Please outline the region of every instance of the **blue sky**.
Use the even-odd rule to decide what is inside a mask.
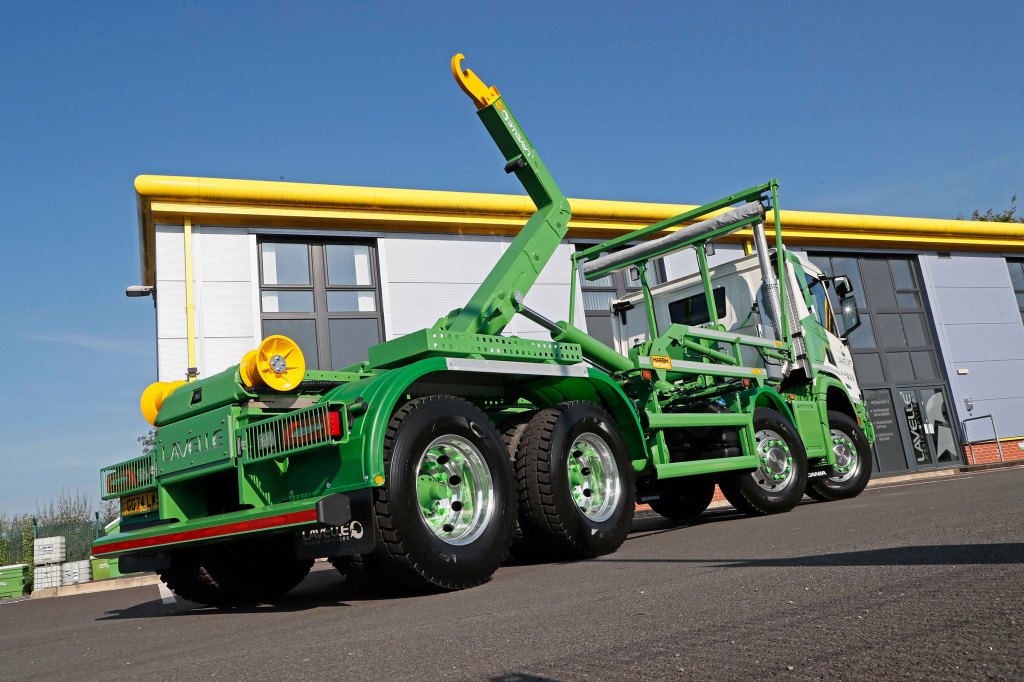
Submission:
[[[0,510],[27,511],[68,484],[97,493],[98,466],[137,454],[136,437],[147,429],[137,409],[139,392],[155,378],[154,312],[148,299],[125,299],[123,287],[140,281],[133,178],[142,172],[472,191],[522,192],[501,170],[501,160],[448,71],[448,58],[458,50],[487,82],[499,86],[568,196],[697,203],[778,176],[784,206],[794,209],[952,217],[980,208],[1004,208],[1012,193],[1024,193],[1024,59],[1019,48],[1024,5],[1015,2],[423,3],[5,3],[0,3],[0,175],[3,306],[0,416]]]

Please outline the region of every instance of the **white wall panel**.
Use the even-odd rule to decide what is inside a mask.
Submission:
[[[222,282],[229,281],[250,283],[251,279],[249,253],[251,236],[244,230],[236,228],[214,228],[202,226],[198,239],[198,250],[201,260],[200,264],[202,280],[206,282]]]
[[[201,377],[207,377],[222,371],[231,366],[239,363],[243,355],[254,347],[250,338],[217,338],[205,337],[204,342],[203,365]]]
[[[170,226],[158,225],[155,229],[156,280],[184,280],[184,261],[183,226]]]
[[[187,364],[187,347],[185,338],[159,338],[157,342],[158,362],[158,381],[172,381],[185,379]]]
[[[493,268],[506,248],[506,244],[499,237],[476,236],[446,237],[426,236],[406,236],[402,237],[390,237],[378,241],[387,244],[383,251],[386,256],[389,282],[394,283],[442,282],[479,284]]]
[[[158,338],[186,338],[185,289],[183,281],[156,280],[157,300],[157,332]]]
[[[475,291],[477,284],[465,283],[423,282],[393,282],[389,284],[391,317],[388,333],[389,338],[430,326],[453,309],[463,306]]]
[[[252,284],[248,282],[229,282],[204,280],[201,284],[202,292],[200,313],[204,339],[219,337],[241,337],[249,341],[253,337],[252,320]],[[245,253],[246,266],[248,261],[248,253]]]

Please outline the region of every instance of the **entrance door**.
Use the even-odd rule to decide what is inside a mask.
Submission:
[[[898,392],[904,417],[910,437],[911,451],[916,467],[925,467],[959,462],[958,449],[956,444],[954,427],[950,419],[945,390],[939,387],[900,389]]]

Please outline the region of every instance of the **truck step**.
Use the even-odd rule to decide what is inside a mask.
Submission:
[[[751,414],[702,412],[688,413],[653,413],[648,411],[646,415],[651,429],[689,428],[694,427],[751,427]]]
[[[664,479],[685,476],[707,474],[747,469],[754,470],[759,466],[758,458],[752,455],[744,456],[670,463],[656,465],[657,479]]]

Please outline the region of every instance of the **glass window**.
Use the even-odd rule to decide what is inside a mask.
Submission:
[[[291,312],[314,312],[313,290],[263,290],[262,295],[262,311],[266,313]]]
[[[1015,291],[1018,306],[1021,316],[1023,322],[1024,320],[1024,259],[1006,259],[1012,284]]]
[[[711,321],[705,293],[697,294],[669,303],[668,307],[670,319],[673,323],[692,326],[705,324]],[[726,315],[726,303],[724,286],[713,289],[713,296],[718,320],[723,319]]]
[[[375,296],[374,292],[352,291],[338,291],[332,290],[327,292],[328,311],[333,312],[374,312],[376,308]]]
[[[922,305],[920,295],[916,292],[898,292],[896,295],[897,299],[897,303],[900,308],[918,309],[922,308]]]
[[[369,286],[373,284],[370,263],[370,248],[365,245],[345,245],[329,244],[325,246],[327,262],[327,285],[332,286]]]
[[[320,369],[316,330],[316,321],[312,319],[264,319],[263,324],[263,333],[265,337],[277,334],[287,336],[297,343],[302,351],[308,369]]]
[[[939,378],[938,369],[934,352],[930,351],[915,351],[910,353],[915,376],[920,380],[933,380]]]
[[[1024,291],[1024,261],[1021,260],[1007,259],[1008,266],[1012,284],[1014,289]]]
[[[901,290],[915,290],[918,288],[914,277],[913,270],[909,261],[905,259],[898,259],[894,258],[889,260],[892,271],[893,279],[896,289]]]
[[[301,243],[265,243],[261,244],[263,285],[310,285],[309,250],[309,245]]]
[[[352,319],[332,319],[329,323],[329,328],[331,352],[331,368],[337,370],[366,360],[366,349],[380,342],[378,323],[376,318],[356,318]]]
[[[888,364],[891,375],[890,380],[896,382],[911,382],[915,380],[915,375],[909,352],[890,352],[886,354],[886,360]]]
[[[923,314],[902,314],[903,328],[908,346],[924,346],[931,345],[927,336]]]
[[[878,353],[857,353],[853,355],[855,371],[859,382],[868,385],[873,385],[886,383],[883,373],[880,359]]]
[[[867,304],[876,309],[892,308],[896,307],[895,293],[889,271],[888,261],[884,259],[862,259],[861,266],[863,281],[867,295]]]
[[[879,314],[876,316],[878,324],[880,336],[883,346],[887,348],[902,348],[907,346],[907,341],[899,314]]]

